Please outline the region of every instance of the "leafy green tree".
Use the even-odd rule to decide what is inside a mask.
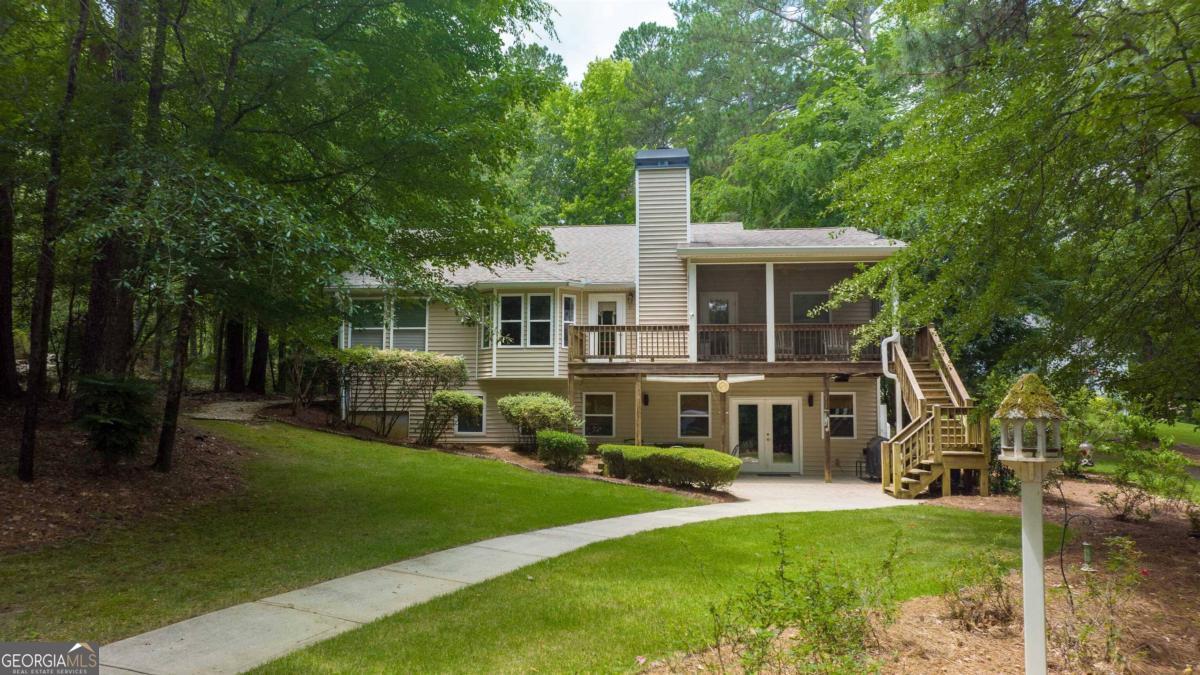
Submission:
[[[1065,1],[1031,6],[1020,30],[1000,31],[997,39],[980,44],[974,37],[958,41],[959,58],[926,61],[948,66],[923,82],[924,95],[894,126],[901,139],[889,152],[839,179],[837,204],[849,223],[910,240],[909,248],[843,285],[840,297],[866,293],[882,297],[891,278],[899,282],[902,318],[911,325],[940,319],[950,341],[959,346],[992,332],[998,322],[1017,318],[1029,330],[1004,350],[999,368],[1032,358],[1065,388],[1088,382],[1125,395],[1156,415],[1171,417],[1200,398],[1200,386],[1193,374],[1200,365],[1200,265],[1200,224],[1196,177],[1200,175],[1200,115],[1197,101],[1195,36],[1200,33],[1200,3],[1153,1],[1134,3],[1107,2],[1088,6],[1087,12]],[[970,32],[947,22],[940,4],[913,18],[922,29],[943,36]],[[875,321],[873,336],[883,333],[892,318],[888,309]]]

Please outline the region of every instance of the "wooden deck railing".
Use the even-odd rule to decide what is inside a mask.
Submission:
[[[568,358],[575,362],[647,362],[688,360],[689,326],[685,324],[651,324],[647,325],[579,325],[571,327],[568,337]],[[877,361],[880,355],[878,346],[869,346],[857,353],[853,352],[855,324],[776,324],[775,329],[775,360],[780,361]],[[768,326],[764,324],[736,324],[720,325],[708,324],[696,326],[696,360],[703,362],[763,362],[768,360]]]

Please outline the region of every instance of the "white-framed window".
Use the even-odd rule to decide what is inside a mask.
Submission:
[[[386,318],[385,313],[385,301],[379,297],[374,299],[355,299],[351,301],[350,337],[349,347],[369,347],[379,349],[383,348]]]
[[[466,416],[460,415],[456,417],[455,426],[455,430],[458,435],[483,435],[486,431],[486,397],[482,394],[476,394],[476,396],[481,402],[480,414],[473,416]]]
[[[519,347],[523,345],[524,312],[524,295],[500,295],[499,300],[499,346],[504,347]]]
[[[576,324],[576,297],[571,295],[565,295],[561,297],[562,305],[561,313],[562,321],[562,331],[561,344],[565,347],[569,346],[569,331],[570,327]]]
[[[615,437],[615,394],[608,392],[588,392],[583,394],[584,414],[584,435],[592,437]]]
[[[549,294],[528,294],[528,346],[552,346],[552,338],[553,295]]]
[[[855,419],[856,407],[856,395],[852,393],[830,393],[828,411],[830,438],[856,439],[856,423]]]
[[[427,349],[427,301],[422,299],[402,298],[392,302],[392,340],[391,345],[393,349],[401,349],[422,351]]]
[[[814,317],[809,316],[809,312],[815,308],[827,302],[829,298],[829,292],[792,292],[791,297],[791,321],[798,324],[805,323],[826,324],[831,323],[831,316],[829,310],[824,310]]]
[[[490,349],[492,345],[494,329],[494,316],[493,312],[494,308],[493,299],[490,298],[482,303],[480,314],[479,332],[481,349]]]
[[[708,392],[681,392],[678,396],[678,423],[679,437],[706,438],[710,436],[710,427],[711,421],[710,408],[711,398]]]

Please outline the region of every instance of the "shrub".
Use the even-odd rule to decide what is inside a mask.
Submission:
[[[342,377],[343,388],[348,392],[350,422],[356,425],[362,412],[377,413],[375,432],[385,436],[389,434],[400,419],[412,409],[427,406],[431,397],[440,390],[459,387],[467,381],[468,373],[465,361],[462,357],[421,351],[397,350],[382,350],[357,347],[339,351],[336,356]]]
[[[457,390],[445,390],[437,392],[430,397],[425,409],[425,413],[417,439],[418,444],[433,445],[444,432],[455,417],[462,415],[483,415],[482,402],[475,394]]]
[[[953,565],[944,582],[942,597],[951,617],[966,631],[998,625],[1009,625],[1015,617],[1016,604],[1012,590],[1006,580],[1012,563],[993,549],[984,549]]]
[[[1119,446],[1119,463],[1113,475],[1114,490],[1100,492],[1098,499],[1115,519],[1122,520],[1148,520],[1161,511],[1163,507],[1186,503],[1190,492],[1191,478],[1187,471],[1190,461],[1183,455],[1169,448],[1164,444],[1155,449],[1143,448],[1137,445],[1127,444]]]
[[[151,383],[133,378],[86,377],[78,381],[77,400],[80,412],[79,423],[88,433],[93,448],[101,454],[106,469],[115,464],[120,457],[136,455],[141,442],[154,429],[156,420],[153,410],[155,388]]]
[[[548,393],[514,394],[500,398],[497,403],[499,410],[506,421],[517,429],[520,436],[520,447],[529,453],[534,450],[537,432],[546,429],[568,431],[581,425],[582,421],[576,418],[572,405],[564,398]]]
[[[709,609],[713,622],[715,672],[859,673],[876,671],[879,665],[871,657],[871,648],[879,645],[878,629],[894,620],[896,606],[894,572],[899,553],[899,534],[893,536],[887,555],[873,571],[846,570],[834,559],[807,555],[797,562],[790,560],[786,538],[781,529],[777,537],[775,569],[758,579],[752,586],[730,600]],[[734,656],[741,663],[731,663]]]
[[[1132,540],[1126,537],[1110,537],[1103,542],[1104,560],[1100,571],[1082,575],[1083,591],[1080,595],[1068,585],[1068,612],[1062,620],[1050,625],[1048,633],[1050,646],[1074,672],[1097,672],[1098,664],[1107,664],[1106,672],[1128,672],[1129,656],[1120,648],[1123,629],[1122,610],[1149,571],[1140,567],[1142,556]]]
[[[588,449],[587,440],[582,436],[572,433],[554,430],[545,429],[538,432],[536,436],[538,459],[544,463],[548,468],[555,470],[569,471],[578,470],[582,464]]]
[[[742,463],[738,458],[713,450],[699,448],[658,448],[643,446],[601,445],[599,451],[604,460],[606,474],[619,478],[627,478],[635,482],[665,485],[675,487],[696,487],[707,491],[728,485],[736,478]]]

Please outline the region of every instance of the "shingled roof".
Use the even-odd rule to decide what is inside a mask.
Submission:
[[[544,283],[548,285],[562,285],[634,287],[637,275],[637,235],[635,225],[548,226],[558,254],[557,259],[538,258],[530,267],[514,267],[490,270],[480,266],[470,266],[451,272],[447,279],[451,284],[467,286]],[[873,248],[884,254],[903,246],[898,242],[852,228],[824,228],[745,230],[741,223],[692,223],[692,241],[679,247],[681,253],[691,250],[742,248],[786,249]],[[348,287],[378,287],[379,282],[369,277],[351,274],[344,278]]]

